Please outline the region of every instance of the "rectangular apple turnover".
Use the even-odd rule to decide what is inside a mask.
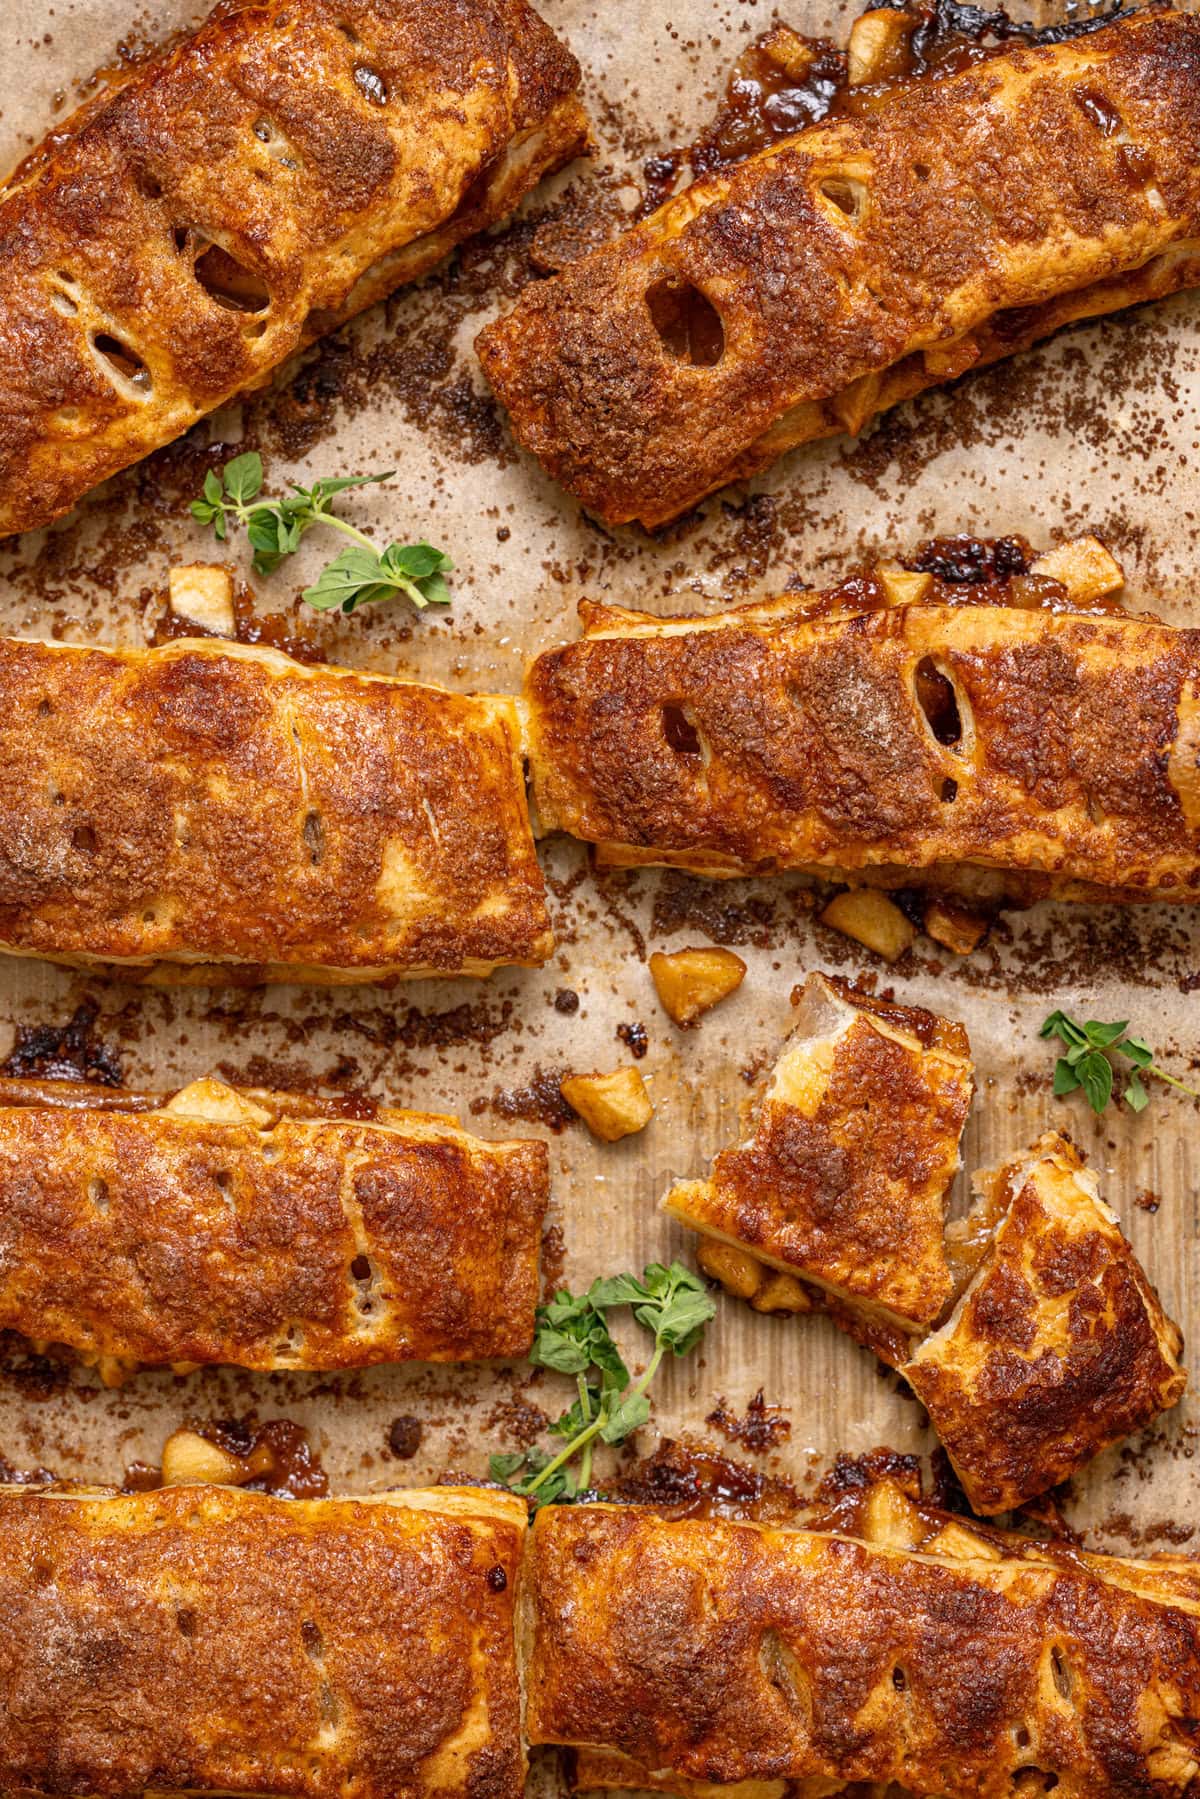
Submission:
[[[465,696],[391,677],[298,663],[275,651],[186,638],[154,649],[113,649],[0,639],[0,951],[119,970],[129,979],[202,983],[295,980],[338,984],[425,974],[486,974],[501,963],[539,963],[552,947],[543,883],[529,827],[517,706],[510,699]]]
[[[881,409],[1030,345],[1065,324],[1171,293],[1200,281],[1200,20],[1193,14],[1149,6],[1068,41],[1004,44],[986,57],[884,82],[852,37],[851,75],[866,88],[841,94],[836,113],[736,165],[701,176],[632,229],[523,292],[514,309],[480,334],[478,353],[521,442],[586,509],[607,521],[667,522],[722,485],[754,475],[796,444],[860,428]]]
[[[432,268],[460,241],[505,217],[542,175],[568,161],[587,141],[575,60],[524,0],[261,0],[224,0],[194,34],[98,85],[91,98],[27,156],[0,194],[0,535],[29,529],[66,512],[86,490],[184,432],[205,414],[264,381],[287,358],[363,308]]]

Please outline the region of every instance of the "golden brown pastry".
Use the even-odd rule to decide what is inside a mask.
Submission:
[[[713,876],[800,868],[883,885],[927,884],[979,897],[1200,900],[1200,634],[1146,618],[1068,610],[1074,583],[1037,574],[1032,570],[990,587],[985,605],[933,574],[881,568],[823,594],[793,595],[709,616],[668,618],[584,604],[584,638],[535,658],[525,683],[533,790],[540,827],[591,841],[608,864],[669,863]]]
[[[1031,344],[1066,323],[1172,292],[1200,278],[1200,19],[1150,7],[1091,34],[1041,46],[1007,44],[983,62],[894,84],[730,169],[702,177],[630,231],[523,293],[513,312],[481,333],[478,353],[523,445],[589,510],[608,521],[665,522],[724,484],[753,475],[796,444],[860,427],[882,408]]]
[[[1098,1183],[1067,1139],[1049,1132],[1029,1151],[979,1178],[985,1222],[996,1220],[973,1273],[948,1321],[920,1345],[903,1372],[929,1412],[973,1509],[984,1514],[1009,1510],[1070,1476],[1104,1447],[1144,1427],[1183,1396],[1187,1376],[1179,1364],[1183,1336],[1166,1314],[1112,1212],[1098,1199]]]
[[[524,1769],[513,1617],[526,1508],[509,1495],[454,1488],[386,1494],[363,1500],[281,1500],[221,1487],[191,1487],[127,1497],[77,1498],[5,1492],[0,1500],[0,1776],[6,1790],[33,1795],[230,1793],[286,1795],[310,1799],[522,1799]]]
[[[1160,1799],[1186,1794],[1200,1769],[1200,1603],[1180,1590],[1166,1603],[1103,1578],[1086,1565],[984,1553],[916,1553],[829,1534],[717,1520],[667,1521],[642,1506],[545,1507],[537,1516],[525,1562],[533,1643],[527,1677],[528,1741],[582,1747],[590,1770],[599,1751],[610,1784],[640,1784],[641,1770],[653,1770],[653,1785],[691,1795],[736,1786],[743,1794],[817,1799],[853,1781],[895,1783],[905,1791],[947,1799],[1012,1799],[1053,1789],[1062,1799]]]
[[[934,1323],[952,1287],[943,1244],[946,1193],[959,1164],[959,1141],[973,1092],[969,1045],[964,1028],[923,1009],[877,1001],[836,979],[813,973],[805,984],[795,1028],[763,1091],[745,1141],[718,1153],[708,1180],[679,1182],[665,1195],[663,1209],[710,1242],[748,1252],[767,1282],[771,1267],[792,1275],[833,1306],[834,1316],[889,1361],[905,1360],[911,1336]],[[701,1249],[701,1264],[720,1279],[720,1264],[707,1261]]]
[[[586,141],[576,61],[522,0],[224,0],[194,35],[107,85],[23,162],[0,197],[0,535],[27,529],[64,513],[88,488],[186,431],[201,416],[263,380],[293,352],[441,260],[459,241],[504,217],[543,174],[569,160]]]
[[[141,1365],[195,1366],[220,1362],[261,1370],[350,1368],[413,1359],[442,1362],[522,1355],[532,1341],[541,1231],[550,1186],[546,1145],[535,1141],[483,1142],[459,1129],[454,1120],[382,1108],[358,1120],[289,1095],[239,1092],[219,1081],[197,1081],[150,1110],[86,1109],[14,1101],[11,1084],[0,1109],[0,1329],[69,1347],[98,1366],[105,1383],[117,1384]]]
[[[393,678],[296,663],[277,652],[188,639],[150,650],[112,650],[0,639],[0,950],[81,965],[113,965],[134,979],[351,982],[432,973],[488,974],[498,963],[540,963],[552,947],[542,879],[529,830],[516,707],[509,699],[467,697]]]
[[[919,1551],[921,1555],[976,1564],[1014,1559],[1085,1570],[1114,1589],[1194,1612],[1200,1596],[1200,1566],[1194,1558],[1158,1555],[1146,1560],[1097,1555],[1064,1541],[1030,1537],[949,1513],[922,1495],[916,1467],[895,1469],[896,1458],[884,1453],[838,1464],[813,1501],[795,1508],[793,1514],[768,1517],[763,1522],[845,1537],[896,1551]],[[827,1791],[845,1792],[850,1799],[913,1799],[909,1788],[848,1785],[753,1779],[722,1786],[660,1773],[613,1749],[580,1748],[572,1752],[568,1762],[573,1789],[638,1788],[679,1793],[690,1799],[717,1793],[744,1799],[812,1799],[812,1786],[822,1799]],[[1016,1781],[1001,1768],[997,1793],[1012,1795],[1048,1790],[1051,1776],[1028,1769]],[[1058,1646],[1051,1654],[1051,1673],[1060,1694],[1071,1693],[1074,1674]],[[708,1516],[727,1517],[727,1499],[717,1497]]]

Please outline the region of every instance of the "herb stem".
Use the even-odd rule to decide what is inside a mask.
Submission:
[[[1200,1099],[1200,1092],[1190,1087],[1164,1071],[1156,1064],[1152,1063],[1146,1066],[1145,1072],[1154,1076],[1191,1097]]]
[[[319,522],[331,526],[356,541],[373,554],[377,554],[375,544],[367,535],[336,514],[322,510],[317,515]]]
[[[608,1420],[607,1411],[602,1407],[597,1416],[584,1430],[579,1433],[538,1473],[525,1490],[530,1495],[586,1445],[590,1445]]]

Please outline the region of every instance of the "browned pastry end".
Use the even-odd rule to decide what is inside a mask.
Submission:
[[[367,1120],[289,1113],[266,1095],[241,1094],[218,1081],[199,1081],[151,1111],[79,1110],[34,1104],[0,1107],[0,1329],[74,1349],[114,1385],[141,1365],[195,1366],[219,1362],[260,1370],[349,1368],[402,1360],[459,1361],[524,1354],[532,1341],[541,1231],[549,1190],[547,1150],[540,1141],[481,1142],[445,1119],[383,1109]]]
[[[481,333],[478,353],[522,443],[587,508],[607,521],[665,522],[724,484],[753,475],[794,445],[860,427],[881,409],[1036,341],[1065,323],[1171,292],[1200,280],[1200,18],[1150,8],[1066,43],[1011,45],[954,73],[932,73],[870,91],[846,116],[827,119],[725,171],[699,179],[636,227],[523,294],[513,311]]]
[[[544,1507],[536,1519],[525,1563],[533,1643],[527,1673],[527,1733],[531,1744],[554,1743],[620,1755],[653,1772],[658,1787],[687,1794],[731,1787],[768,1796],[828,1794],[853,1781],[878,1782],[945,1799],[1010,1799],[1051,1788],[1062,1799],[1183,1799],[1200,1770],[1200,1604],[1181,1591],[1165,1604],[1104,1579],[1089,1568],[982,1553],[957,1557],[905,1551],[820,1533],[714,1520],[667,1521],[640,1506]]]
[[[583,639],[538,655],[528,670],[525,690],[535,811],[543,831],[563,831],[596,844],[606,864],[670,863],[712,876],[799,869],[898,887],[918,882],[976,897],[1196,901],[1200,898],[1200,633],[1137,617],[1023,604],[1013,586],[1007,604],[959,604],[932,576],[882,572],[823,595],[796,595],[704,617],[664,618],[585,605]]]
[[[1180,1330],[1167,1316],[1112,1212],[1099,1200],[1097,1184],[1068,1140],[1050,1132],[1031,1149],[981,1178],[985,1209],[998,1220],[951,1318],[916,1350],[903,1373],[925,1405],[974,1510],[985,1514],[1010,1510],[1073,1474],[1103,1448],[1147,1426],[1182,1397],[1186,1384]]]
[[[719,1153],[707,1180],[676,1183],[663,1200],[664,1210],[709,1240],[744,1250],[757,1261],[790,1274],[834,1304],[834,1316],[891,1361],[907,1359],[910,1336],[935,1322],[951,1291],[943,1242],[946,1192],[959,1164],[959,1142],[974,1084],[964,1028],[921,1009],[875,1001],[838,980],[814,974],[806,982],[795,1029],[760,1098],[746,1140]]]
[[[278,652],[186,639],[155,649],[122,651],[0,639],[0,950],[86,966],[103,964],[133,979],[254,982],[277,978],[340,984],[433,973],[485,974],[501,963],[539,963],[552,948],[544,887],[529,828],[516,705],[505,698],[473,698],[393,678],[298,664]]]
[[[1195,1613],[1200,1599],[1200,1564],[1193,1557],[1157,1555],[1145,1560],[1097,1555],[1062,1541],[1038,1539],[949,1513],[921,1495],[919,1483],[895,1472],[883,1472],[872,1456],[848,1465],[844,1482],[834,1473],[813,1502],[800,1508],[791,1518],[761,1520],[820,1533],[853,1537],[877,1547],[972,1564],[1014,1559],[1087,1572],[1112,1588]],[[673,1792],[685,1799],[713,1799],[717,1792],[735,1799],[825,1799],[829,1783],[752,1779],[719,1787],[655,1770],[614,1749],[577,1748],[568,1759],[572,1788],[580,1792],[605,1787]],[[1027,1767],[1014,1774],[1001,1769],[995,1789],[984,1784],[982,1791],[1012,1797],[1054,1790],[1055,1771]],[[909,1788],[852,1785],[833,1789],[850,1799],[913,1799]],[[1067,1697],[1073,1690],[1073,1669],[1057,1645],[1050,1656],[1056,1691]],[[887,1468],[886,1452],[877,1459]]]
[[[24,160],[0,197],[0,535],[27,529],[67,511],[88,488],[184,432],[203,415],[266,379],[293,352],[440,261],[459,241],[504,217],[543,174],[569,160],[587,141],[577,63],[524,0],[223,0],[199,31],[102,91]]]
[[[118,1499],[0,1494],[0,1783],[21,1796],[235,1793],[335,1799],[522,1799],[524,1770],[513,1612],[525,1525],[524,1504],[507,1495],[449,1488],[352,1500],[282,1500],[219,1487],[190,1487]]]

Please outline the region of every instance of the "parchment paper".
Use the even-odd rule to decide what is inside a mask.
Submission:
[[[1192,295],[1081,331],[892,414],[856,445],[845,439],[796,452],[756,485],[658,537],[598,531],[512,446],[469,350],[473,334],[528,273],[531,247],[633,203],[642,157],[687,139],[710,114],[734,54],[772,19],[754,0],[545,0],[543,9],[583,60],[600,153],[542,189],[511,232],[467,251],[456,268],[365,316],[259,398],[108,487],[65,524],[0,551],[0,626],[9,634],[138,643],[153,633],[172,561],[225,560],[246,574],[241,545],[218,549],[185,514],[213,443],[257,443],[274,492],[290,478],[395,467],[395,480],[352,501],[389,538],[429,537],[457,560],[450,617],[371,608],[340,624],[312,616],[303,627],[328,658],[486,690],[516,687],[528,652],[575,632],[574,605],[586,593],[662,610],[707,606],[837,574],[874,549],[903,548],[937,532],[1024,533],[1038,546],[1092,528],[1125,562],[1131,600],[1176,621],[1200,622],[1192,587],[1200,302]],[[210,1071],[284,1085],[361,1088],[406,1105],[456,1111],[481,1135],[548,1134],[556,1193],[548,1272],[572,1284],[693,1249],[655,1210],[671,1177],[699,1171],[737,1128],[738,1107],[775,1055],[789,1022],[789,992],[810,968],[873,974],[880,990],[943,1010],[969,1026],[980,1087],[963,1146],[967,1171],[1027,1144],[1046,1126],[1066,1127],[1088,1153],[1139,1254],[1189,1338],[1200,1328],[1198,1106],[1156,1085],[1144,1115],[1104,1117],[1050,1095],[1053,1053],[1036,1028],[1054,1005],[1133,1022],[1182,1079],[1200,1062],[1200,914],[1158,908],[1123,912],[1045,907],[1007,915],[986,948],[962,962],[925,939],[893,971],[813,921],[811,893],[796,881],[704,885],[672,876],[594,877],[580,848],[547,848],[560,949],[545,971],[383,990],[150,993],[29,963],[0,964],[0,1058],[19,1034],[96,1007],[91,1037],[118,1058],[130,1084],[169,1087]],[[0,1453],[17,1470],[41,1466],[72,1479],[119,1481],[132,1461],[157,1462],[163,1438],[184,1419],[285,1415],[307,1426],[335,1492],[486,1470],[487,1451],[508,1446],[564,1402],[553,1381],[520,1368],[388,1369],[349,1378],[144,1375],[117,1394],[15,1357],[0,1378]],[[745,1459],[706,1419],[721,1399],[738,1415],[758,1389],[785,1412],[791,1433],[759,1464],[810,1485],[840,1451],[928,1449],[920,1408],[870,1356],[821,1319],[766,1319],[724,1300],[703,1351],[660,1379],[643,1453],[662,1435],[689,1436]],[[95,67],[199,17],[190,0],[161,0],[151,17],[130,15],[129,0],[7,0],[0,80],[0,161],[7,164],[64,112]],[[1148,1440],[1105,1455],[1072,1487],[1065,1509],[1098,1545],[1200,1548],[1199,1401],[1188,1401]],[[656,1116],[648,1131],[613,1148],[595,1144],[580,1123],[540,1124],[561,1074],[623,1063],[641,1025]],[[645,954],[714,938],[733,944],[750,966],[742,990],[689,1034],[676,1030],[656,1003]],[[259,612],[293,616],[297,594],[332,549],[315,539],[257,594]],[[843,38],[851,16],[792,0],[789,23]],[[406,1461],[388,1451],[388,1427],[401,1415],[421,1421],[420,1448]]]

